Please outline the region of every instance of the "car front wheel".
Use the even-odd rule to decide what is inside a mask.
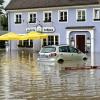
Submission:
[[[84,56],[83,61],[87,61],[87,58],[85,57]]]
[[[58,62],[60,64],[61,64],[65,61],[63,59],[59,59]]]

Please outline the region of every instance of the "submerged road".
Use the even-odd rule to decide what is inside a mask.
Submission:
[[[37,55],[31,51],[25,50],[23,50],[8,52],[1,50],[0,51],[0,100],[100,100],[100,69],[78,70],[64,70],[64,66],[65,68],[67,65],[67,63],[60,65],[59,64],[53,65],[51,63],[46,64],[45,62],[41,63],[38,63],[37,60]]]

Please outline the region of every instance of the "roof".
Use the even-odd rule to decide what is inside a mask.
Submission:
[[[90,5],[99,4],[100,2],[100,0],[11,0],[9,4],[6,6],[5,10],[12,10],[23,9],[27,9],[40,8],[55,7],[70,6],[86,5]]]

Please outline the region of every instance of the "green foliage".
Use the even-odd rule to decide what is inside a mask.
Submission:
[[[3,5],[4,1],[5,0],[0,0],[0,5]]]
[[[8,19],[6,15],[2,13],[4,12],[1,11],[5,8],[3,6],[4,0],[0,0],[0,24],[3,28],[3,30],[8,30]]]
[[[4,0],[0,0],[0,14],[3,14],[2,10],[5,8],[3,6]]]
[[[6,15],[2,15],[1,14],[0,19],[1,26],[3,26],[3,30],[8,30],[8,17]]]

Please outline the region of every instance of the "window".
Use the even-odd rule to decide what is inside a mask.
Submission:
[[[36,23],[36,13],[29,13],[29,23]]]
[[[77,12],[77,21],[86,21],[86,10],[82,9],[78,9]]]
[[[47,39],[43,39],[43,46],[46,46],[47,44]]]
[[[46,53],[55,52],[56,50],[56,48],[54,47],[44,47],[41,51],[41,53]]]
[[[33,47],[33,41],[31,40],[20,40],[18,44],[18,47]]]
[[[44,22],[51,22],[51,12],[44,12]]]
[[[18,13],[20,14],[15,14],[14,19],[16,21],[13,21],[17,24],[20,24],[22,21],[22,14]]]
[[[94,21],[100,21],[100,8],[96,9],[94,9]]]
[[[54,36],[49,36],[48,39],[48,45],[54,45]]]
[[[68,15],[68,11],[59,11],[59,21],[61,22],[69,20],[67,19]]]
[[[55,36],[55,45],[56,45],[60,44],[57,42],[59,41],[58,38],[59,40],[58,36]]]
[[[65,52],[74,53],[78,53],[78,50],[76,48],[68,46],[62,46],[60,47],[59,48],[59,52]]]
[[[73,47],[69,47],[71,53],[78,53],[78,50],[77,49]]]
[[[47,39],[43,39],[43,46],[50,45],[58,45],[59,43],[59,39],[58,35],[50,35],[50,37],[49,35]]]
[[[70,52],[69,47],[67,46],[63,46],[59,47],[59,52]]]

